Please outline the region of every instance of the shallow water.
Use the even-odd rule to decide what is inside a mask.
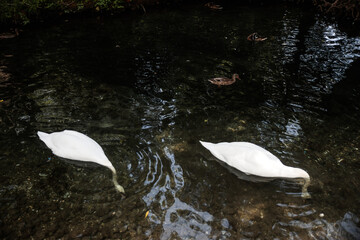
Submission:
[[[74,20],[25,30],[17,39],[1,40],[0,109],[0,177],[1,181],[0,196],[1,209],[0,236],[4,239],[66,239],[70,238],[101,239],[360,239],[359,159],[360,133],[359,123],[360,91],[359,76],[360,36],[350,36],[341,30],[336,23],[330,23],[309,12],[287,7],[263,7],[225,6],[223,11],[212,11],[200,5],[172,9],[148,11],[146,15],[126,15],[114,18]],[[301,199],[301,186],[295,182],[281,179],[268,182],[254,182],[245,180],[218,162],[199,144],[199,140],[214,142],[229,141],[249,141],[264,147],[279,157],[284,164],[305,169],[313,179],[309,189],[312,199]],[[100,144],[119,173],[119,181],[127,193],[125,199],[113,188],[110,170],[93,164],[73,164],[54,156],[36,136],[36,130],[51,132],[71,128],[87,134]],[[230,86],[218,87],[210,84],[206,79],[218,76],[229,76],[237,72],[242,79]],[[265,42],[250,43],[245,38],[255,30],[268,38]]]

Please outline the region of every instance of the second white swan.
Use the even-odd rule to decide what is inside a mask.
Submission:
[[[264,148],[248,142],[222,142],[217,144],[200,141],[201,144],[207,149],[217,158],[232,167],[245,173],[262,177],[275,178],[300,178],[304,179],[304,184],[302,190],[302,197],[306,198],[310,198],[310,195],[307,190],[310,183],[310,177],[308,173],[302,169],[286,166],[275,156]]]

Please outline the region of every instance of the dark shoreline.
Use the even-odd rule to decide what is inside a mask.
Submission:
[[[81,5],[83,3],[69,0],[69,4],[64,8],[65,4],[61,3],[63,7],[58,3],[54,3],[54,7],[50,8],[41,7],[33,9],[22,9],[20,13],[15,14],[11,17],[6,17],[9,13],[0,13],[0,39],[17,37],[19,34],[19,29],[30,26],[61,22],[73,19],[94,17],[98,18],[105,17],[114,17],[126,14],[145,14],[153,9],[170,8],[175,8],[190,4],[197,5],[205,5],[209,2],[213,3],[211,0],[194,2],[187,0],[124,0],[119,7],[110,5],[106,7],[101,8],[94,2]],[[331,21],[339,23],[340,27],[345,29],[352,34],[357,35],[360,33],[356,29],[360,27],[360,3],[357,3],[356,0],[341,0],[335,2],[340,2],[340,6],[334,6],[326,0],[278,0],[274,1],[250,0],[245,0],[240,3],[232,0],[219,0],[214,2],[225,9],[230,7],[235,4],[254,7],[258,7],[282,4],[286,6],[295,6],[314,11]],[[0,6],[8,3],[1,3]],[[80,9],[79,5],[83,6]],[[350,6],[345,6],[347,4]]]

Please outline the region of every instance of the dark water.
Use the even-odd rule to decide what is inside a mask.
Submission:
[[[349,36],[334,23],[330,23],[307,11],[283,7],[255,7],[225,6],[223,11],[211,11],[201,6],[190,6],[175,10],[148,11],[146,15],[126,15],[115,18],[77,20],[24,30],[18,38],[0,41],[1,61],[0,84],[0,181],[0,234],[2,239],[67,239],[72,238],[103,239],[360,239],[359,151],[360,141],[360,74],[360,36]],[[300,198],[301,186],[291,181],[251,182],[240,179],[220,164],[199,144],[199,140],[214,142],[229,141],[249,141],[264,147],[279,157],[284,164],[305,169],[313,179],[309,189],[312,198],[307,200]],[[124,199],[113,187],[110,170],[94,165],[74,165],[54,156],[36,136],[36,131],[59,131],[65,129],[73,129],[87,134],[100,144],[119,173],[119,181],[128,194]],[[218,76],[230,76],[237,72],[241,79],[231,86],[219,87],[210,84],[206,79]],[[253,43],[246,40],[247,35],[256,31],[269,38],[263,42]]]

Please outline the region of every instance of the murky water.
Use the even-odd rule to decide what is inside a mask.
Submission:
[[[202,6],[189,6],[174,10],[148,11],[147,15],[129,15],[108,19],[75,20],[26,30],[16,39],[1,40],[0,111],[0,177],[1,181],[0,196],[1,207],[0,234],[2,239],[67,239],[71,238],[104,239],[360,239],[359,157],[360,135],[359,121],[360,95],[359,73],[360,37],[347,35],[334,23],[328,23],[312,13],[293,8],[224,6],[223,11],[212,11]],[[284,164],[305,169],[313,179],[309,189],[312,198],[306,201],[300,197],[301,186],[291,181],[252,182],[244,180],[219,163],[199,144],[199,140],[214,142],[229,141],[249,141],[264,147],[280,158]],[[36,136],[36,131],[52,132],[70,128],[82,132],[99,142],[119,173],[119,183],[124,186],[127,194],[125,199],[113,187],[110,170],[93,164],[75,165],[54,156]],[[229,76],[237,72],[241,79],[231,86],[217,87],[206,81],[210,77]],[[246,40],[247,35],[256,31],[269,38],[263,42],[253,43]]]

